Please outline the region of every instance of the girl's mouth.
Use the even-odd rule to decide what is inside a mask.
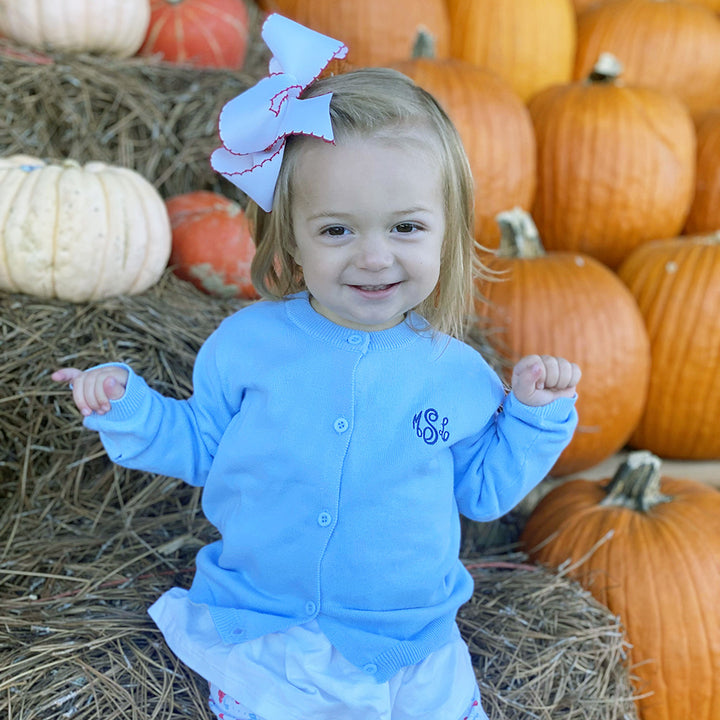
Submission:
[[[353,285],[353,287],[364,292],[382,292],[394,287],[399,283],[390,283],[392,284],[376,285]]]

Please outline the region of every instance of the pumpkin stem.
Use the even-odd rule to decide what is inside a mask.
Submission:
[[[429,30],[423,27],[419,27],[412,49],[411,58],[416,59],[423,58],[432,59],[436,59],[436,46],[435,37],[431,34]]]
[[[518,206],[511,210],[502,212],[496,215],[496,220],[500,228],[501,236],[497,253],[498,257],[521,258],[535,258],[545,255],[545,251],[542,245],[537,227],[529,213]]]
[[[606,496],[599,504],[605,506],[621,506],[639,512],[646,513],[658,504],[669,502],[673,499],[660,491],[660,458],[647,451],[638,451],[629,454],[625,462],[621,464],[612,479],[605,488]]]
[[[623,66],[621,62],[611,53],[603,52],[599,57],[588,78],[591,83],[612,83],[622,74]]]

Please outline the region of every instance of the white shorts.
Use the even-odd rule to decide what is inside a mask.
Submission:
[[[209,706],[219,720],[269,720],[253,712],[242,703],[227,695],[214,685],[210,684],[210,693]],[[481,707],[479,690],[476,689],[475,696],[461,716],[457,720],[488,720]],[[293,714],[286,714],[285,717],[293,717]],[[447,720],[456,720],[453,718]],[[341,716],[336,719],[340,720]]]
[[[227,644],[220,639],[206,606],[190,602],[186,591],[175,588],[166,593],[149,611],[162,631],[170,647],[181,660],[207,680],[212,687],[211,706],[220,720],[441,720],[488,720],[480,707],[479,692],[468,649],[456,625],[451,640],[419,663],[402,668],[386,682],[380,683],[347,660],[334,648],[315,621],[243,643]]]

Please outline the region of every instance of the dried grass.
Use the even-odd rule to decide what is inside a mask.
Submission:
[[[524,554],[508,552],[497,557],[466,558],[466,564],[475,578],[475,594],[459,613],[458,623],[472,654],[487,714],[491,720],[634,720],[637,715],[633,699],[633,682],[628,669],[628,646],[620,620],[563,573],[556,573],[528,564]]]

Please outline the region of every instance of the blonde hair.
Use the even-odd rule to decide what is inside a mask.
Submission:
[[[471,307],[473,270],[475,247],[473,232],[473,195],[472,178],[466,154],[456,129],[446,114],[432,96],[403,74],[386,68],[370,68],[325,78],[310,84],[301,97],[310,97],[332,92],[330,113],[336,143],[349,136],[367,135],[401,135],[404,128],[428,133],[429,146],[436,148],[444,192],[445,235],[441,253],[440,276],[434,292],[415,309],[437,330],[458,337],[462,336],[467,314]],[[306,289],[301,270],[293,258],[294,241],[292,225],[293,172],[301,143],[319,141],[305,136],[289,136],[275,192],[272,213],[267,213],[250,201],[248,208],[257,249],[251,268],[252,279],[259,293],[267,299],[279,299],[288,294]]]

